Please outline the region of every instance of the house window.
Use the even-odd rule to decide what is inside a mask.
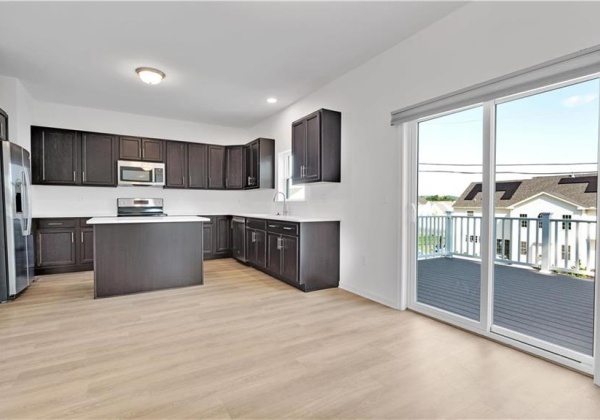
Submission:
[[[509,259],[510,253],[510,240],[504,240],[498,239],[496,240],[497,244],[496,252],[497,254],[497,258]]]
[[[521,227],[525,227],[525,229],[528,225],[528,221],[526,220],[521,220]],[[527,214],[521,214],[518,216],[522,219],[526,219],[527,218]]]
[[[294,185],[292,182],[292,158],[291,149],[283,152],[279,153],[278,158],[279,167],[278,176],[278,191],[283,192],[285,195],[288,201],[306,201],[305,186],[303,185]],[[278,194],[277,201],[282,201],[282,197]]]
[[[469,217],[473,217],[474,215],[474,211],[467,211],[467,216]]]
[[[564,230],[569,229],[567,230],[571,230],[571,227],[572,223],[570,222],[562,222],[562,229]],[[572,215],[562,215],[562,219],[564,220],[568,220],[572,219]]]
[[[542,214],[540,214],[542,213],[538,214],[538,219],[540,219],[540,221],[538,223],[538,228],[542,228],[543,226],[543,224],[541,220],[542,218]]]
[[[521,241],[520,244],[520,254],[523,255],[527,255],[527,248],[528,250],[527,242],[525,241]]]
[[[566,250],[566,260],[570,260],[571,258],[571,246],[569,245]],[[565,245],[561,245],[561,256],[564,261],[565,258]]]

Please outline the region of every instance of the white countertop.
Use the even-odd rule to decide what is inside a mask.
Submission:
[[[236,216],[249,218],[253,218],[274,220],[294,222],[300,223],[305,222],[324,222],[339,221],[339,218],[324,218],[301,216],[290,215],[282,216],[284,215],[262,214],[236,213],[232,213],[231,216]]]
[[[203,221],[207,222],[210,220],[197,215],[179,215],[175,216],[155,217],[127,217],[105,216],[92,216],[92,218],[99,221],[88,223],[95,224],[124,223],[147,223],[170,222],[182,221],[195,222]],[[340,219],[333,217],[329,218],[289,215],[285,216],[270,214],[226,212],[205,212],[207,213],[198,212],[203,216],[227,216],[225,215],[253,218],[286,221],[299,223],[340,221]],[[90,216],[76,216],[70,215],[66,216],[46,215],[37,215],[33,218],[90,218]],[[177,218],[185,218],[193,220],[173,220]],[[198,221],[199,217],[203,220]]]
[[[211,220],[204,217],[194,216],[160,216],[155,217],[95,217],[87,221],[87,223],[92,225],[99,224],[123,224],[146,223],[158,223],[181,222],[208,222]]]

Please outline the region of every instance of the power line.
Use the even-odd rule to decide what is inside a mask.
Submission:
[[[581,162],[579,163],[525,163],[503,164],[496,164],[496,166],[568,166],[591,165],[596,165],[598,162]],[[436,166],[481,166],[484,164],[477,164],[459,163],[455,164],[451,163],[419,163],[419,165]]]
[[[530,172],[508,171],[497,171],[496,174],[507,174],[530,175],[551,175],[558,176],[562,175],[566,176],[577,175],[583,175],[590,174],[590,171],[582,172]],[[438,173],[461,174],[482,174],[482,172],[476,171],[463,171],[441,170],[419,170],[419,172],[424,173]]]

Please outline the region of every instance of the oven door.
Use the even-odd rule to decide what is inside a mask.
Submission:
[[[143,162],[136,162],[118,161],[118,172],[119,180],[118,184],[121,186],[156,186],[160,187],[164,186],[164,181],[161,179],[157,179],[156,174],[156,165],[150,164]]]

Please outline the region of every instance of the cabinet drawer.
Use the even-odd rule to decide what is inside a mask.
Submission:
[[[271,232],[289,235],[297,236],[299,232],[298,224],[294,223],[269,220],[267,225],[269,233]]]
[[[76,227],[76,219],[40,219],[37,221],[39,229],[58,228],[72,228]]]
[[[263,219],[253,219],[249,218],[247,219],[246,220],[246,226],[249,228],[262,230],[266,230],[267,221]]]

